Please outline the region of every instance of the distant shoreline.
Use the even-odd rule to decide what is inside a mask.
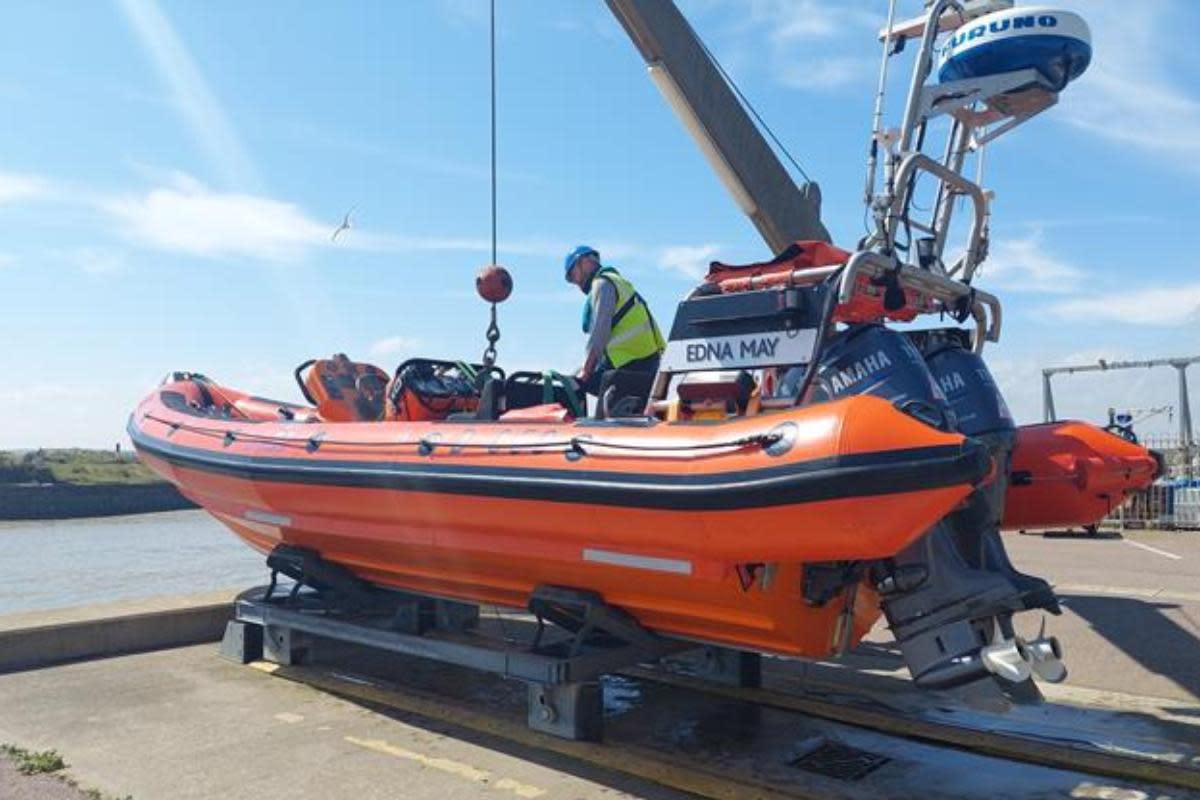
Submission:
[[[133,452],[71,449],[43,449],[18,452],[0,452],[0,520],[50,520],[113,516],[189,509],[197,507],[181,496],[175,487],[138,462]]]
[[[195,504],[183,497],[173,485],[164,482],[145,484],[102,484],[82,485],[60,484],[0,484],[0,520],[50,520],[113,516],[178,510],[196,508]]]

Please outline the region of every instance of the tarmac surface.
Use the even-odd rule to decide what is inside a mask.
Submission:
[[[0,742],[62,752],[79,784],[114,797],[155,798],[391,798],[672,798],[692,796],[621,772],[622,751],[613,748],[607,768],[528,743],[463,728],[467,712],[498,714],[519,728],[523,689],[495,683],[459,693],[465,707],[448,701],[434,714],[410,713],[351,699],[218,659],[213,643],[0,675]],[[1005,539],[1017,567],[1053,580],[1065,604],[1063,616],[1048,618],[1048,632],[1061,638],[1070,672],[1066,685],[1044,688],[1050,700],[1114,707],[1138,720],[1170,718],[1173,727],[1200,730],[1200,533],[1131,532],[1124,537],[1092,538],[1009,534]],[[715,773],[736,768],[752,754],[829,734],[829,727],[713,699],[707,708],[681,712],[679,699],[639,700],[628,686],[639,712],[619,717],[610,728],[613,743],[643,738],[651,749],[680,750]],[[1119,794],[1088,794],[1079,778],[1036,767],[989,789],[990,775],[1005,775],[1005,763],[946,751],[931,757],[947,773],[929,773],[920,789],[940,796],[938,781],[977,774],[983,796],[1060,796],[1185,797],[1187,791],[1145,792],[1113,787]],[[825,677],[851,685],[866,678],[899,686],[907,680],[882,629],[849,661],[871,671],[868,677],[842,666],[772,662],[770,672]],[[42,797],[31,780],[0,766],[0,797]],[[446,677],[447,670],[425,663],[400,679],[431,686]],[[897,772],[921,773],[915,762],[900,770],[913,753],[892,753]]]
[[[1046,626],[1063,642],[1071,673],[1068,685],[1181,700],[1193,705],[1200,703],[1200,532],[1151,532],[1137,531],[1098,540],[1017,535],[1005,538],[1017,567],[1052,578],[1065,610],[1062,617],[1049,619]]]
[[[11,674],[0,678],[0,741],[17,741],[29,749],[57,749],[68,760],[70,774],[83,786],[122,798],[245,798],[286,797],[292,800],[372,799],[457,800],[461,798],[677,798],[685,795],[616,774],[597,776],[560,756],[454,733],[452,718],[445,723],[404,719],[219,659],[210,644]]]
[[[1129,531],[1123,535],[1102,533],[1097,537],[1059,533],[1037,534],[1004,533],[1005,545],[1016,568],[1052,581],[1064,609],[1061,616],[1044,615],[1047,633],[1060,639],[1069,673],[1064,685],[1042,687],[1049,698],[1085,702],[1104,693],[1116,693],[1181,702],[1190,706],[1200,706],[1200,531]],[[887,629],[880,623],[851,663],[903,678],[907,676]],[[1035,635],[1043,617],[1027,613],[1018,618],[1018,633]]]

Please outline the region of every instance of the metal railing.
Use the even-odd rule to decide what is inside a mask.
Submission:
[[[1120,508],[1115,509],[1104,522],[1104,526],[1120,529],[1141,529],[1152,528],[1172,530],[1200,530],[1200,478],[1194,477],[1198,474],[1195,463],[1189,468],[1187,461],[1189,451],[1178,436],[1159,435],[1140,437],[1139,444],[1163,454],[1165,474],[1147,489],[1133,494]]]

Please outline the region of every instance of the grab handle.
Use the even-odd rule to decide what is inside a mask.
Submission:
[[[318,405],[318,401],[311,395],[301,374],[306,369],[315,364],[317,359],[310,359],[301,363],[294,371],[294,376],[296,381],[305,400],[315,407]]]

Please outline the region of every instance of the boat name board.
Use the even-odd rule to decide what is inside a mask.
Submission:
[[[670,372],[681,372],[701,370],[756,368],[807,363],[810,358],[816,333],[813,329],[795,329],[767,333],[678,340],[669,342],[663,357],[661,369]]]

